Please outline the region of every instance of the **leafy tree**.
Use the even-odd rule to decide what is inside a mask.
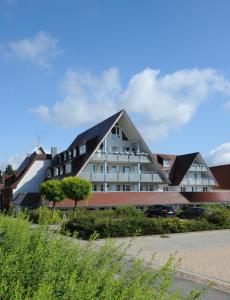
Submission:
[[[76,210],[77,202],[83,200],[87,199],[91,194],[92,186],[91,187],[91,182],[84,179],[82,179],[78,177],[66,177],[68,178],[64,178],[61,183],[64,193],[65,194],[67,198],[73,199],[75,203],[74,208],[76,212]]]
[[[53,202],[53,209],[54,211],[57,202],[60,202],[64,200],[65,196],[63,191],[62,188],[61,182],[58,180],[50,180],[43,182],[40,186],[40,191],[43,197],[48,200]]]
[[[1,169],[0,171],[0,184],[4,183],[3,182],[3,175]]]
[[[14,169],[13,171],[12,165],[8,164],[10,165],[7,165],[7,166],[4,173],[7,175],[13,175],[14,173]]]

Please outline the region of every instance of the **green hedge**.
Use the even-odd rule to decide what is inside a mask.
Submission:
[[[137,217],[125,217],[117,219],[112,218],[102,219],[98,219],[92,216],[90,220],[88,216],[81,216],[80,218],[76,218],[67,222],[63,226],[63,232],[66,233],[74,234],[74,232],[78,232],[78,237],[88,239],[94,232],[98,232],[99,238],[114,237],[122,237],[143,235],[162,234],[185,232],[196,231],[211,230],[223,228],[230,228],[229,224],[215,224],[205,219],[193,220],[184,220],[177,218],[147,218],[143,216]]]

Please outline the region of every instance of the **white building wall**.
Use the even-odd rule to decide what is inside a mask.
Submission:
[[[50,167],[51,161],[52,160],[37,160],[39,161],[35,161],[28,171],[26,173],[19,183],[16,189],[13,190],[13,199],[15,199],[19,193],[34,193],[39,192],[39,187],[41,183],[45,178],[46,176],[47,168]]]

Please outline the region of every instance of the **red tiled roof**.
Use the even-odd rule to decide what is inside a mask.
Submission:
[[[191,202],[218,202],[216,203],[223,202],[229,202],[230,204],[230,191],[213,191],[211,192],[184,192],[182,193],[185,198]]]
[[[218,189],[230,189],[230,164],[226,165],[222,165],[213,167],[210,167],[210,169],[215,178],[219,185],[217,188]]]
[[[189,202],[181,193],[177,192],[94,192],[88,200],[80,201],[77,206],[103,207],[102,206],[106,207],[117,206],[135,205],[140,206],[144,205],[167,204],[188,204]],[[56,204],[56,207],[64,208],[65,207],[74,207],[74,201],[70,199],[65,199],[64,201]],[[50,202],[49,206],[52,206],[52,202]]]

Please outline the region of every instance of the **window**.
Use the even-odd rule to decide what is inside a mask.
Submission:
[[[130,191],[130,185],[123,185],[122,187],[123,191]]]
[[[168,159],[163,159],[163,166],[169,166],[170,162],[170,160]]]
[[[125,133],[122,131],[122,140],[127,141],[128,141],[128,139]]]
[[[168,187],[164,187],[163,190],[164,191],[168,191],[169,190]]]
[[[112,173],[117,173],[117,166],[112,166]]]
[[[117,191],[120,191],[120,185],[117,185]]]
[[[68,159],[71,159],[72,157],[72,151],[68,151]]]
[[[73,157],[76,157],[77,153],[77,149],[73,149]]]
[[[86,145],[84,144],[85,145],[81,145],[79,148],[79,155],[82,155],[86,153]]]
[[[130,171],[130,167],[128,166],[123,166],[122,169],[123,173],[124,173],[128,174]]]
[[[104,191],[104,186],[105,185],[101,184],[100,189],[102,191]]]
[[[128,147],[123,147],[123,152],[130,152],[130,148]]]
[[[120,136],[120,131],[119,126],[117,123],[112,129],[111,131],[112,135],[112,139],[118,139]]]
[[[54,176],[57,176],[58,174],[58,168],[55,167],[54,170]]]
[[[93,186],[93,191],[97,191],[97,185],[95,183]]]
[[[96,165],[94,163],[93,168],[93,173],[96,173]]]
[[[50,169],[48,169],[47,172],[47,176],[49,179],[52,175],[52,173]]]
[[[111,147],[112,152],[118,152],[119,151],[118,147],[114,146]]]
[[[72,168],[71,164],[66,164],[66,169],[65,167],[66,173],[71,173],[72,169]]]
[[[186,187],[181,187],[181,192],[185,192],[186,191]]]
[[[68,153],[64,152],[64,160],[67,160],[67,154]]]
[[[61,176],[62,174],[63,176],[63,166],[61,166],[59,170]]]
[[[203,187],[203,192],[207,192],[208,190],[208,188],[207,187]]]
[[[100,167],[100,172],[103,173],[104,171],[104,166],[102,164]]]

